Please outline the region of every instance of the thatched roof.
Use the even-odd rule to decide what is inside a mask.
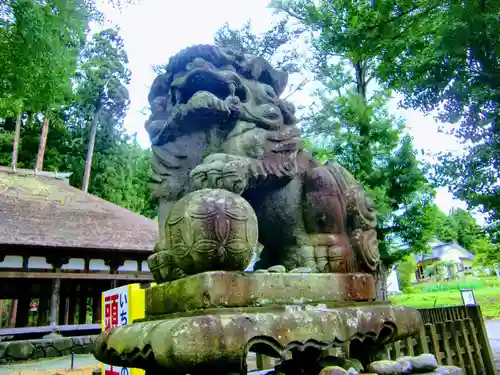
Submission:
[[[26,245],[74,248],[127,250],[135,251],[140,250],[149,252],[153,249],[157,236],[157,224],[151,220],[70,186],[63,178],[56,178],[24,171],[12,173],[9,168],[0,167],[0,245]]]

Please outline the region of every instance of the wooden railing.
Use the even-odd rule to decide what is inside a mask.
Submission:
[[[467,375],[497,375],[494,359],[491,350],[486,329],[480,307],[476,306],[454,306],[434,308],[420,309],[424,323],[424,327],[418,335],[387,345],[385,359],[394,359],[409,355],[413,356],[425,353],[431,353],[435,355],[440,365],[452,365],[460,367],[466,370]],[[249,369],[257,367],[259,371],[268,367],[275,362],[271,359],[257,354],[256,361],[250,365]],[[339,355],[344,352],[343,348],[339,348]]]
[[[387,346],[387,359],[394,359],[406,355],[417,355],[423,353],[431,353],[435,355],[440,365],[454,365],[465,369],[468,375],[496,375],[495,365],[480,307],[476,306],[455,306],[435,308],[420,309],[424,322],[424,328],[417,337],[408,338],[404,341],[395,342]]]

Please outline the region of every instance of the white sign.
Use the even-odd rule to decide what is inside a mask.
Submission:
[[[105,331],[108,331],[112,328],[127,325],[129,324],[129,310],[128,306],[129,299],[128,290],[128,286],[124,286],[109,290],[103,293],[104,295],[104,311]],[[104,364],[104,375],[130,375],[130,369],[125,367],[120,367]]]
[[[477,304],[475,298],[474,293],[472,289],[462,289],[464,290],[460,290],[462,297],[463,302],[465,306],[473,306]]]
[[[129,298],[128,293],[128,286],[124,286],[113,289],[104,292],[104,309],[105,331],[108,331],[112,328],[129,324],[129,313],[128,302]]]

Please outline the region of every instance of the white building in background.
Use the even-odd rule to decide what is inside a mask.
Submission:
[[[387,278],[387,293],[389,296],[393,295],[397,295],[401,294],[398,278],[397,266],[393,265],[391,270]]]

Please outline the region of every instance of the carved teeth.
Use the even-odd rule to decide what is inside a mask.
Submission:
[[[229,92],[229,96],[233,96],[235,95],[236,87],[236,83],[234,82],[229,82],[228,87]]]

